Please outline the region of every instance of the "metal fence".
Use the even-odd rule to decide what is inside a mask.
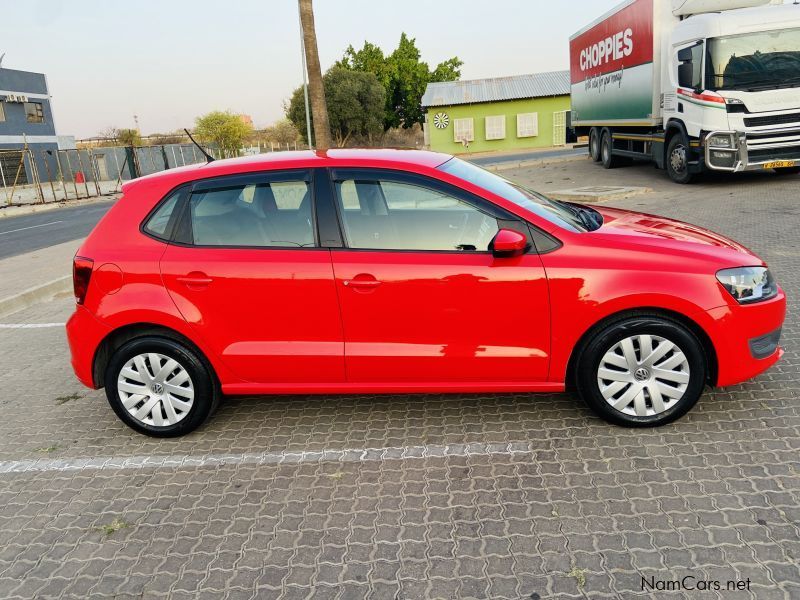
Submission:
[[[20,149],[0,149],[0,206],[15,204],[31,204],[88,198],[118,192],[123,181],[173,168],[205,162],[205,157],[195,145],[188,143],[150,146],[102,146],[69,150],[37,149],[26,146]],[[300,149],[297,144],[287,144],[283,147],[276,144],[261,144],[241,149],[236,155],[252,155],[262,153]],[[216,148],[208,148],[209,153],[215,158],[226,158],[231,157]]]

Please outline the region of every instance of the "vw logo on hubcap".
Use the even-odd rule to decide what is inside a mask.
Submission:
[[[650,378],[650,374],[647,369],[642,367],[637,369],[634,373],[635,379],[640,382],[648,380]]]
[[[163,385],[159,383],[153,383],[152,388],[152,390],[153,394],[157,395],[161,395],[163,392]]]

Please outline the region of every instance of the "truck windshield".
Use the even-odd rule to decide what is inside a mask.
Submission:
[[[707,88],[714,91],[729,90],[755,91],[800,86],[800,28],[792,28],[708,39],[708,74]]]
[[[457,158],[453,158],[438,167],[438,169],[475,185],[501,197],[561,227],[571,231],[584,231],[596,229],[602,222],[602,217],[592,215],[588,221],[586,216],[581,217],[581,211],[578,207],[552,200],[475,165]]]

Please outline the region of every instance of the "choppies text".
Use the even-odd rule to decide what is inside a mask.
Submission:
[[[628,28],[604,39],[581,51],[580,58],[580,68],[584,71],[590,69],[630,56],[633,51],[633,33],[632,29]]]

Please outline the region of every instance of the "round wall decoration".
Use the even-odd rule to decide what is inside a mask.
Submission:
[[[448,115],[444,112],[440,112],[435,114],[433,119],[434,125],[437,129],[444,129],[448,127],[450,119]]]

